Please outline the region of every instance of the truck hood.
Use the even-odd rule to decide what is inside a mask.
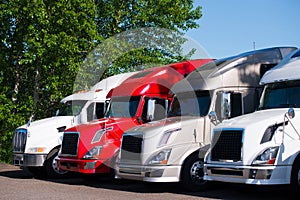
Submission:
[[[80,140],[78,146],[79,151],[78,152],[78,157],[82,157],[87,151],[94,147],[98,145],[104,146],[110,143],[115,143],[119,146],[120,141],[123,133],[128,129],[134,126],[138,125],[137,120],[130,118],[102,118],[102,119],[83,124],[78,125],[66,130],[65,133],[70,132],[79,132]]]
[[[57,116],[55,117],[47,118],[31,122],[30,126],[24,125],[17,128],[27,129],[28,131],[26,143],[25,152],[27,152],[29,147],[30,148],[37,147],[41,147],[45,148],[44,151],[46,153],[51,149],[56,146],[61,144],[63,132],[65,129],[71,127],[72,123],[73,116]]]
[[[123,132],[132,127],[138,125],[134,122],[137,121],[132,119],[133,118],[101,118],[103,119],[96,120],[83,124],[78,125],[70,128],[65,131],[66,132],[80,132],[80,136],[83,138],[87,137],[92,134],[91,133],[102,129],[111,130],[116,130],[116,128],[120,129]]]
[[[203,142],[203,126],[205,118],[201,117],[193,117],[188,116],[184,117],[173,117],[162,120],[155,122],[153,122],[138,126],[128,130],[125,134],[136,135],[143,135],[143,152],[146,156],[144,158],[148,157],[151,153],[160,151],[162,149],[168,149],[177,147],[181,146],[185,146],[187,147],[191,145],[191,143],[199,143]],[[168,139],[163,143],[163,139],[166,135]]]
[[[281,109],[273,109],[257,111],[253,113],[248,114],[239,116],[229,120],[225,120],[220,124],[215,127],[217,128],[221,128],[225,127],[228,128],[232,127],[239,128],[247,128],[250,126],[261,126],[265,124],[267,127],[269,123],[279,123],[283,122],[283,118],[288,109],[287,108],[283,108]]]
[[[42,133],[46,131],[51,131],[58,132],[58,128],[65,126],[68,128],[71,126],[71,122],[73,118],[73,116],[54,116],[56,117],[52,117],[39,120],[31,122],[29,127],[26,126],[28,125],[24,125],[17,128],[22,128],[27,129],[30,133],[31,134],[38,134]]]
[[[283,133],[282,128],[283,128],[284,116],[288,109],[286,108],[282,108],[278,109],[273,109],[257,111],[253,113],[242,116],[229,120],[227,120],[217,126],[214,130],[240,130],[243,132],[242,139],[242,152],[244,165],[251,165],[252,162],[257,156],[268,148],[276,146],[280,146],[282,143],[282,139],[287,142],[297,139],[299,140],[299,137],[289,121],[285,126],[285,133],[283,137]],[[297,122],[300,120],[300,109],[295,108],[295,117],[290,120],[297,131],[300,128]],[[278,125],[274,132],[272,137],[266,137],[263,141],[262,139],[266,132],[269,127],[274,127],[274,125]],[[213,137],[213,138],[214,142],[218,139]]]
[[[164,131],[176,128],[180,128],[186,124],[187,123],[196,123],[199,119],[199,117],[185,116],[180,116],[176,117],[172,117],[144,124],[134,127],[126,131],[127,134],[134,134],[137,132],[141,132],[144,134],[157,134],[160,132],[164,132]]]

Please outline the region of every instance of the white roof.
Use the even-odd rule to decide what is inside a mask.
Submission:
[[[111,76],[107,78],[102,80],[93,86],[89,91],[85,91],[80,93],[75,93],[66,97],[65,98],[60,101],[63,102],[64,102],[72,100],[91,100],[96,98],[100,98],[104,100],[106,99],[106,96],[109,91],[119,85],[125,80],[137,72],[128,72],[130,73],[125,73]]]
[[[263,77],[261,78],[260,83],[261,84],[265,84],[275,82],[279,82],[291,80],[300,80],[300,56],[293,56],[295,55],[299,55],[300,49],[298,49],[285,57],[280,63],[265,73]]]
[[[105,90],[109,90],[113,88],[114,88],[119,85],[126,79],[136,73],[137,72],[130,72],[128,73],[124,73],[111,76],[95,84],[90,90],[93,91],[101,89]]]

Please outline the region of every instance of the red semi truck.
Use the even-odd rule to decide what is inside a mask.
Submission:
[[[164,118],[168,109],[169,103],[172,98],[170,95],[170,88],[176,83],[181,80],[192,71],[204,64],[214,59],[199,59],[181,62],[153,68],[141,71],[128,78],[119,86],[115,88],[108,94],[108,98],[111,98],[105,117],[101,119],[84,124],[78,125],[68,129],[64,133],[61,149],[57,159],[59,169],[69,171],[88,174],[99,173],[114,173],[114,164],[119,151],[122,134],[128,129],[138,125]]]

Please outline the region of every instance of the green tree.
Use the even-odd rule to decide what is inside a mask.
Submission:
[[[105,38],[108,38],[124,32],[147,27],[153,27],[152,31],[140,31],[141,34],[132,39],[136,46],[143,46],[142,44],[148,42],[149,36],[154,42],[147,48],[141,48],[128,52],[118,59],[116,59],[112,66],[110,64],[111,73],[121,70],[129,70],[138,65],[142,66],[146,63],[158,63],[165,64],[173,62],[177,62],[189,58],[190,55],[181,55],[181,46],[185,40],[182,36],[187,30],[200,27],[195,20],[202,18],[201,7],[193,8],[193,0],[129,0],[125,1],[113,0],[96,0],[98,15],[99,16],[96,21],[99,33]],[[163,28],[162,32],[154,28]],[[163,49],[156,48],[163,46]],[[168,34],[165,30],[169,30]]]
[[[88,81],[94,83],[107,76],[133,70],[146,68],[153,65],[164,64],[188,59],[189,55],[181,55],[181,45],[184,41],[182,35],[188,30],[199,26],[195,21],[201,17],[201,7],[193,8],[193,0],[84,0],[1,0],[0,7],[0,107],[0,161],[11,162],[11,146],[14,129],[27,121],[32,113],[36,119],[44,118],[54,114],[56,106],[62,98],[70,94],[75,90],[89,87]],[[94,77],[100,72],[105,74],[101,76]],[[78,80],[78,87],[73,85]],[[125,32],[130,34],[121,34]]]
[[[77,72],[87,52],[91,50],[101,39],[98,33],[96,25],[94,21],[96,17],[96,8],[93,0],[74,0],[70,1],[64,0],[59,1],[45,0],[10,0],[1,2],[0,9],[0,19],[1,25],[0,29],[1,45],[0,49],[1,61],[1,69],[0,73],[1,79],[1,94],[6,94],[1,96],[0,114],[1,116],[0,121],[1,127],[0,131],[1,143],[0,149],[3,150],[0,159],[7,161],[7,157],[3,151],[11,148],[11,142],[13,130],[18,126],[24,123],[29,116],[33,113],[37,119],[53,115],[55,105],[67,94],[72,93],[73,83]]]

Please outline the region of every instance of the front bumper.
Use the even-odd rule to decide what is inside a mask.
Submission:
[[[62,158],[58,158],[57,163],[58,161],[58,167],[60,170],[76,172],[81,173],[91,174],[96,173],[110,173],[111,171],[109,164],[103,160],[90,160],[72,159]]]
[[[118,164],[116,168],[117,177],[120,178],[150,182],[179,182],[180,180],[180,176],[181,166],[167,165],[169,166],[142,166],[134,165]]]
[[[239,166],[225,165],[209,164],[205,164],[204,169],[205,173],[204,180],[212,181],[216,181],[236,183],[240,183],[258,185],[271,185],[290,184],[290,176],[292,167],[290,166]]]
[[[41,167],[43,166],[47,156],[47,154],[30,154],[14,153],[13,156],[13,165],[17,166],[30,167]]]

